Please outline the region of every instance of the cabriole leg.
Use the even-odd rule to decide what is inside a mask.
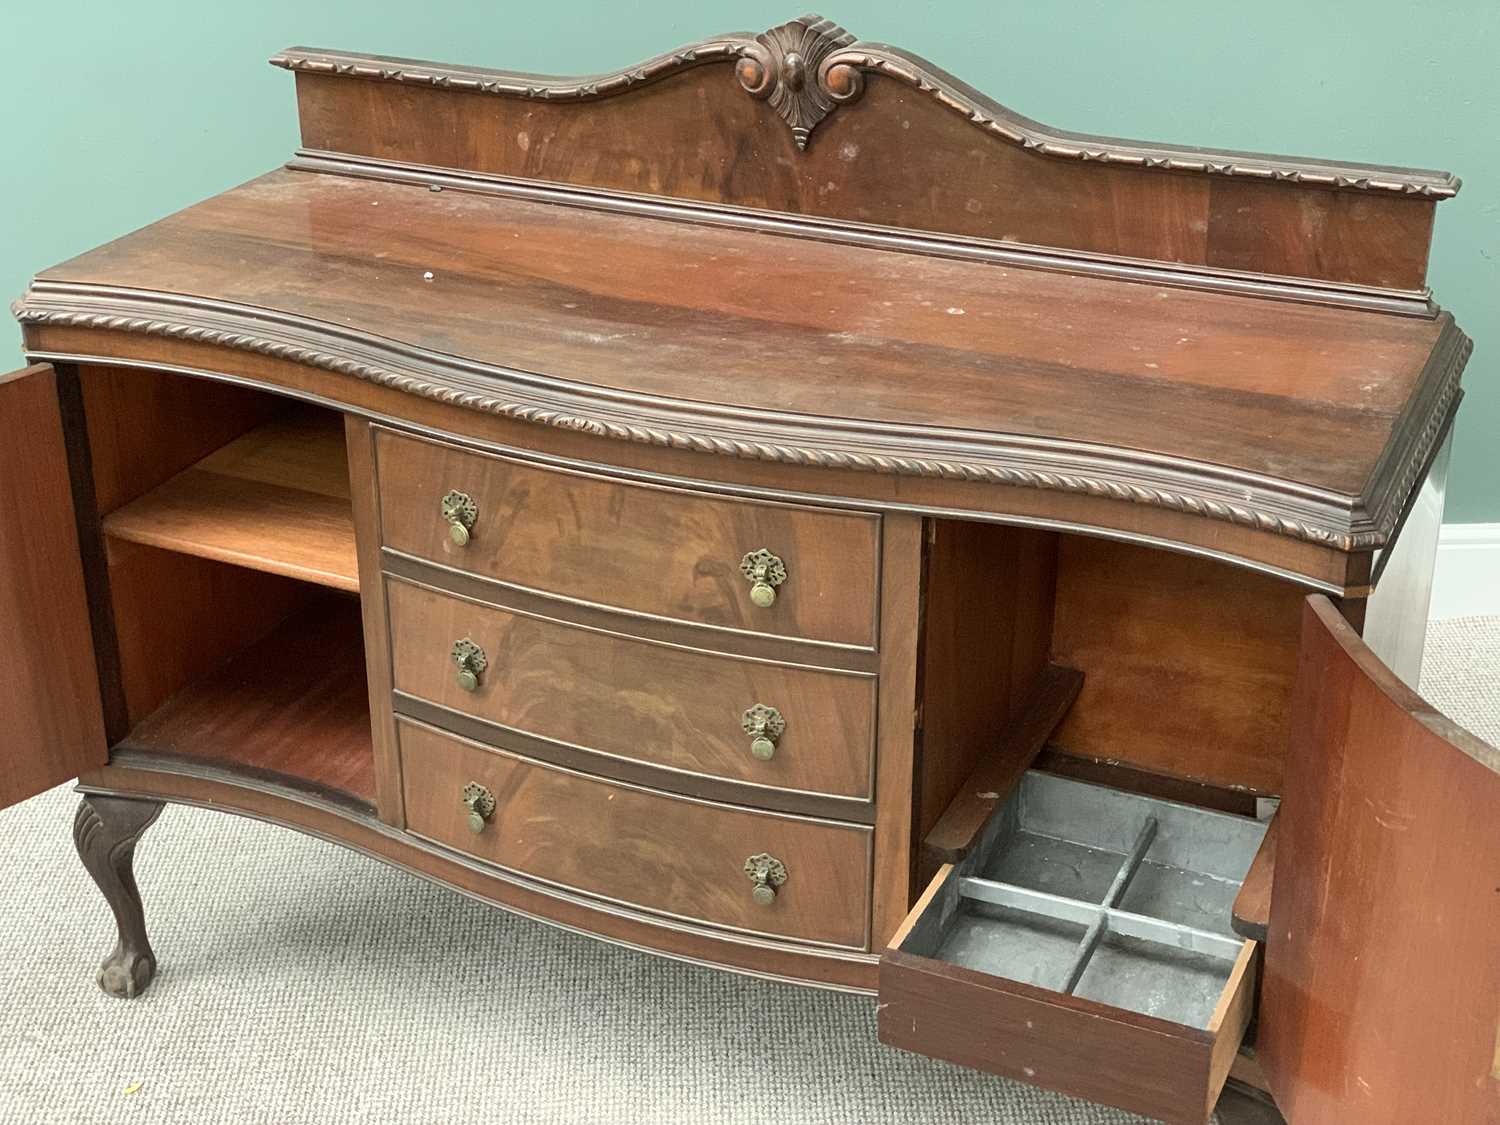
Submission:
[[[83,797],[75,817],[74,838],[80,858],[112,909],[118,926],[118,941],[112,953],[103,962],[96,981],[107,994],[122,998],[133,998],[145,990],[155,974],[156,961],[146,933],[142,903],[133,873],[133,858],[136,842],[162,811],[162,802],[91,795]]]

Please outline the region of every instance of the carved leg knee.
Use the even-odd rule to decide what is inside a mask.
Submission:
[[[155,820],[163,808],[162,802],[91,795],[83,798],[75,816],[74,839],[81,860],[108,902],[117,921],[118,941],[112,953],[104,960],[96,980],[106,993],[121,998],[133,998],[145,990],[155,974],[156,961],[146,934],[142,903],[133,874],[133,851],[140,836]]]

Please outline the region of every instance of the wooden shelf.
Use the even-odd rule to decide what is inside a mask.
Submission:
[[[298,408],[251,431],[151,491],[103,518],[107,536],[244,566],[347,591],[358,591],[356,549],[341,415],[329,411]]]
[[[139,723],[115,750],[197,762],[321,792],[333,791],[373,806],[375,798],[373,746],[365,674],[359,601],[337,595],[319,594],[274,631],[179,692]]]

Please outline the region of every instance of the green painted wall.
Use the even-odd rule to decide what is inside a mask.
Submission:
[[[1477,340],[1456,445],[1448,518],[1454,522],[1500,521],[1500,383],[1494,310],[1500,302],[1500,81],[1500,4],[1495,0],[1259,0],[1252,4],[1127,0],[1005,3],[847,0],[824,11],[860,36],[913,49],[1021,112],[1060,127],[1154,140],[1452,169],[1466,180],[1459,197],[1440,206],[1431,277],[1436,294]],[[4,160],[0,164],[0,295],[19,296],[31,273],[278,165],[297,143],[291,78],[263,61],[284,45],[305,44],[556,73],[614,68],[699,37],[730,29],[762,29],[800,12],[787,3],[556,3],[523,7],[469,0],[270,0],[224,5],[165,0],[89,4],[12,2],[0,20],[6,42]],[[8,317],[0,328],[0,348],[12,354],[20,339]]]

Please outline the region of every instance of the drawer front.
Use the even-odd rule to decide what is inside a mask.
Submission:
[[[787,666],[635,639],[479,604],[390,578],[387,587],[395,689],[407,694],[536,736],[603,753],[678,770],[777,788],[859,798],[871,794],[876,677]],[[481,647],[486,665],[472,691],[461,687],[452,648],[463,638]],[[757,705],[776,710],[761,738],[757,757],[744,724],[746,711]]]
[[[892,948],[883,955],[879,972],[878,1037],[889,1045],[1117,1107],[1174,1125],[1203,1125],[1209,1120],[1248,1023],[1254,996],[1256,943],[1246,942],[1212,1025],[1207,1031],[1184,1027]]]
[[[541,468],[382,430],[376,437],[383,542],[395,550],[512,584],[589,602],[695,623],[863,647],[875,644],[879,521],[877,516],[716,497]],[[786,574],[769,606],[752,599],[752,582],[740,569],[745,555],[764,549],[781,560]],[[450,490],[465,493],[474,503],[473,522],[458,544],[442,509],[442,499]]]
[[[611,783],[485,748],[422,726],[401,722],[398,727],[408,828],[415,833],[506,868],[568,888],[688,920],[803,941],[861,949],[868,945],[871,832],[867,829],[719,805]],[[746,860],[759,855],[772,856],[784,866],[787,877],[773,895],[756,893],[756,884],[745,872]],[[482,785],[494,798],[494,808],[476,834],[462,793],[469,784]]]

